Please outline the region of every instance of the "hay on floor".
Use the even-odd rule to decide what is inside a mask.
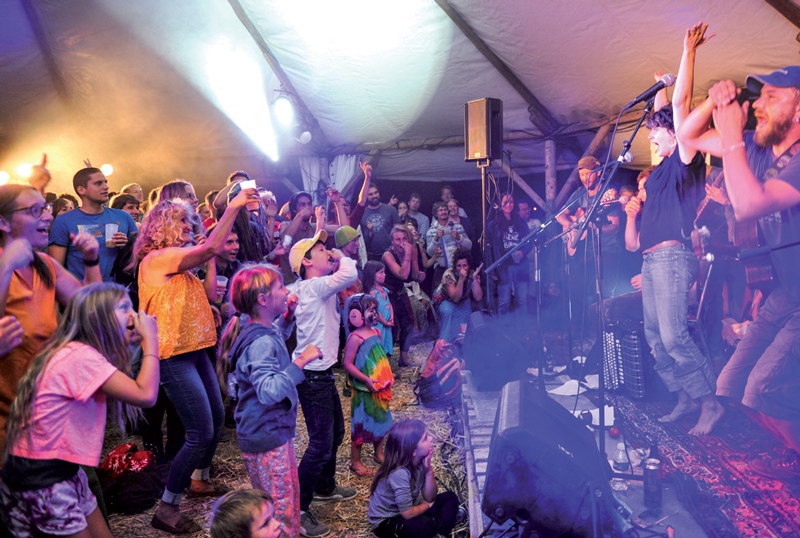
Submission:
[[[391,407],[395,422],[413,417],[425,422],[431,435],[435,438],[436,449],[433,460],[440,491],[449,490],[455,492],[466,503],[466,478],[462,423],[459,409],[431,410],[418,405],[412,388],[420,366],[430,352],[432,343],[424,343],[413,347],[410,353],[411,367],[398,369],[396,365],[396,353],[392,363],[396,376]],[[367,519],[371,477],[360,477],[349,471],[350,449],[350,421],[349,398],[341,396],[346,425],[345,438],[337,454],[337,481],[339,485],[356,488],[358,496],[352,501],[314,507],[321,521],[332,529],[331,537],[372,537]],[[249,488],[250,482],[242,461],[235,434],[232,430],[232,440],[219,444],[211,469],[212,481],[232,489]],[[170,535],[151,527],[150,521],[155,511],[154,507],[144,513],[133,516],[115,514],[110,516],[111,532],[116,537],[156,538]],[[181,507],[185,513],[205,529],[194,536],[207,536],[214,499],[184,500]],[[306,449],[308,440],[304,419],[300,410],[295,441],[298,462]],[[362,460],[369,469],[376,470],[378,465],[373,461],[373,446],[367,443],[362,450]],[[123,442],[119,435],[108,430],[103,457],[114,447]],[[453,537],[469,537],[469,527],[466,521],[455,529]],[[344,382],[344,370],[336,369],[335,374],[340,393]],[[132,436],[124,441],[135,443],[141,448],[141,437]]]

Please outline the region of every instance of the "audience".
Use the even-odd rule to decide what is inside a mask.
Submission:
[[[484,297],[480,281],[480,272],[483,265],[473,270],[471,252],[467,249],[458,249],[453,254],[450,268],[444,273],[441,284],[437,289],[434,301],[441,301],[438,306],[441,319],[441,330],[438,338],[451,343],[462,332],[461,326],[466,324],[472,312],[472,301],[479,301]]]
[[[394,226],[401,223],[396,209],[390,205],[381,203],[379,189],[374,185],[370,185],[368,190],[367,205],[361,220],[362,233],[365,238],[368,259],[377,261],[382,259],[384,253],[392,244],[391,233]]]

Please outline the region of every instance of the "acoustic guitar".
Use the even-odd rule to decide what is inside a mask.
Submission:
[[[747,285],[751,288],[766,292],[775,286],[775,274],[769,253],[742,260],[745,268]],[[734,245],[739,252],[761,247],[767,246],[757,220],[742,222],[734,221],[733,228]]]

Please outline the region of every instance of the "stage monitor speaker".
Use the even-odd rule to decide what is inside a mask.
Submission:
[[[539,391],[531,382],[517,381],[506,384],[502,391],[495,420],[487,467],[482,511],[499,525],[510,519],[542,538],[566,536],[577,537],[592,536],[594,521],[599,521],[604,536],[621,536],[630,525],[625,520],[630,514],[623,506],[617,504],[609,484],[612,472],[606,458],[600,455],[593,435],[582,422],[558,403]],[[598,520],[593,519],[593,501],[597,503]]]
[[[466,363],[466,368],[472,372],[478,391],[498,391],[508,382],[519,379],[529,367],[537,363],[532,349],[526,349],[519,341],[507,335],[508,329],[498,320],[478,311],[472,313],[469,319],[463,345],[463,357]]]
[[[465,161],[477,161],[487,159],[502,159],[503,143],[503,120],[502,101],[493,97],[467,102],[464,107],[465,117],[464,125],[465,139]]]

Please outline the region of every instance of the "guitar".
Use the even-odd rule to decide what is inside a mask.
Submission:
[[[741,261],[745,266],[746,279],[748,287],[764,291],[772,289],[775,285],[775,274],[769,253],[768,253]],[[733,228],[734,246],[741,251],[767,246],[757,220],[742,222],[733,222]]]

